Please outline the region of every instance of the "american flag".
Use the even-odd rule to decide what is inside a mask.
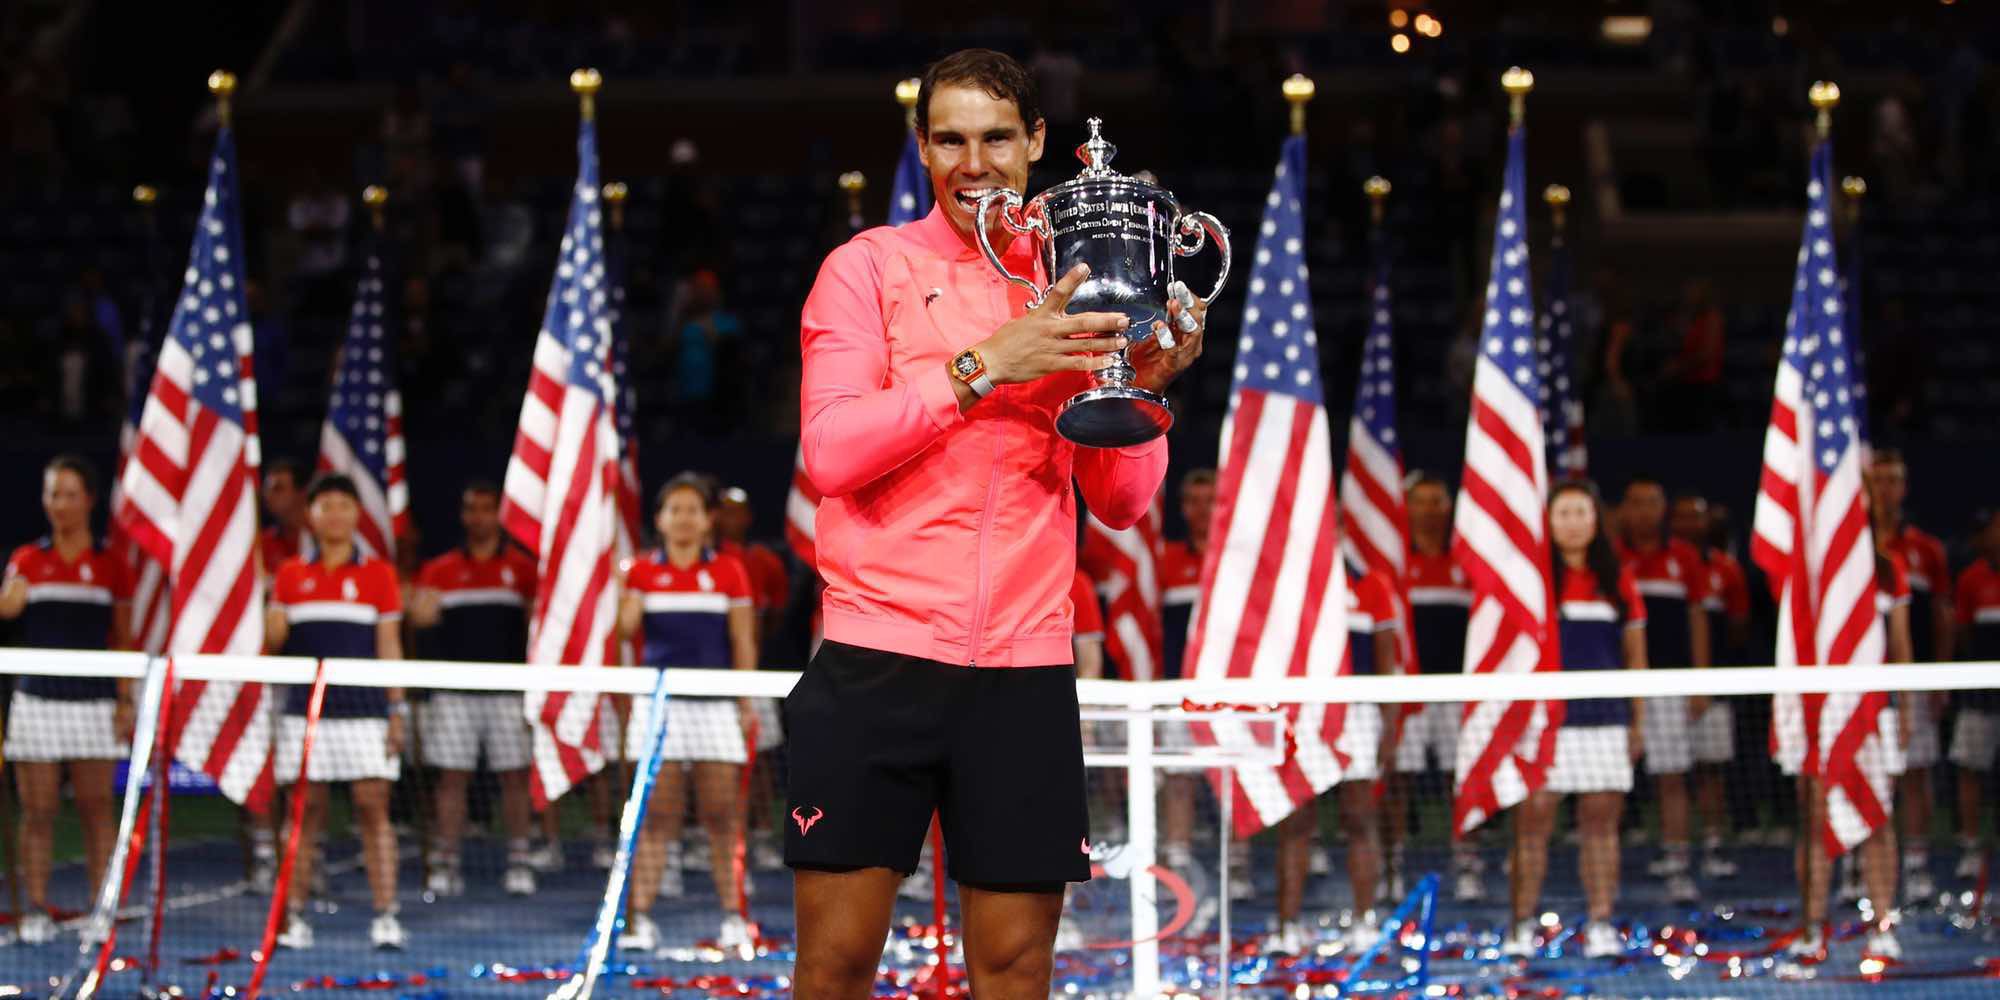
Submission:
[[[1870,432],[1867,353],[1864,339],[1862,301],[1864,279],[1860,213],[1861,205],[1856,195],[1851,224],[1840,285],[1853,370],[1850,389],[1854,398],[1855,415],[1864,463],[1868,462],[1872,453]]]
[[[1512,127],[1492,251],[1467,434],[1462,489],[1454,514],[1454,558],[1465,568],[1474,596],[1466,639],[1464,670],[1482,673],[1552,671],[1560,668],[1545,516],[1548,477],[1542,424],[1537,406],[1540,394],[1524,208],[1523,127]],[[1544,783],[1562,713],[1560,702],[1488,701],[1466,704],[1456,762],[1455,831],[1465,834],[1502,810],[1520,802]]]
[[[257,522],[259,440],[252,358],[253,334],[244,297],[236,161],[231,130],[224,124],[218,135],[181,294],[171,317],[138,428],[138,438],[121,476],[120,527],[147,553],[170,569],[173,623],[167,649],[173,653],[261,654],[263,595],[258,573]],[[209,775],[232,800],[260,807],[270,793],[268,687],[259,683],[179,682],[166,738],[177,758]]]
[[[1160,499],[1157,495],[1144,516],[1133,526],[1120,530],[1111,528],[1087,512],[1081,562],[1105,602],[1106,653],[1123,668],[1126,680],[1144,681],[1159,678],[1163,654],[1162,595],[1158,576],[1164,556],[1163,513]]]
[[[929,175],[921,160],[915,130],[907,130],[905,143],[899,157],[894,175],[887,222],[891,226],[899,226],[924,217],[932,200]],[[816,565],[815,549],[816,515],[821,495],[804,471],[802,443],[797,453],[786,506],[786,538],[800,561],[809,567]]]
[[[1559,232],[1553,242],[1546,311],[1540,316],[1539,348],[1542,354],[1540,401],[1548,437],[1549,467],[1555,478],[1580,479],[1588,477],[1585,413],[1575,373],[1575,337],[1568,299],[1572,268],[1569,248]]]
[[[1822,140],[1812,154],[1806,223],[1798,256],[1783,353],[1778,366],[1754,521],[1752,557],[1770,580],[1778,598],[1777,664],[1781,667],[1832,667],[1883,662],[1886,641],[1877,603],[1874,544],[1863,496],[1858,411],[1851,357],[1852,337],[1847,327],[1829,213],[1832,172],[1830,144]],[[1773,740],[1779,762],[1798,773],[1824,779],[1828,825],[1820,832],[1833,855],[1853,847],[1888,821],[1891,784],[1870,744],[1884,739],[1877,726],[1885,695],[1847,693],[1775,697]]]
[[[342,473],[353,479],[361,495],[361,516],[357,525],[357,541],[361,550],[378,558],[394,560],[397,540],[407,535],[410,527],[401,405],[390,310],[386,309],[384,250],[379,240],[370,240],[359,275],[343,347],[337,359],[326,419],[322,426],[317,466],[320,471]]]
[[[1305,255],[1302,210],[1306,162],[1305,137],[1294,134],[1285,143],[1266,204],[1245,308],[1228,415],[1222,429],[1216,504],[1202,570],[1199,609],[1185,656],[1198,679],[1300,677],[1331,678],[1346,670],[1346,581],[1340,558],[1329,424],[1320,377]],[[1298,752],[1279,767],[1237,767],[1232,784],[1237,831],[1245,836],[1284,818],[1341,780],[1348,762],[1334,748],[1346,713],[1340,705],[1288,706]],[[1196,724],[1196,736],[1225,745],[1269,745],[1272,736],[1244,723]]]
[[[136,648],[151,655],[163,652],[172,623],[169,581],[165,566],[132,540],[122,528],[126,503],[122,479],[140,436],[139,429],[157,363],[159,345],[156,315],[164,296],[156,266],[158,234],[149,226],[142,295],[135,333],[127,358],[126,394],[128,403],[125,419],[121,426],[117,475],[112,485],[109,507],[111,546],[127,566],[133,585],[132,626]]]
[[[615,620],[617,544],[621,529],[617,495],[621,478],[616,408],[619,391],[612,373],[612,332],[604,257],[603,224],[594,123],[588,116],[579,124],[579,169],[504,486],[503,522],[514,539],[537,556],[540,587],[531,621],[530,663],[602,666]],[[535,761],[530,773],[536,802],[546,805],[603,764],[597,725],[599,698],[556,692],[529,692],[526,708],[534,735]]]
[[[1407,673],[1417,670],[1405,567],[1410,543],[1407,510],[1402,483],[1404,471],[1398,434],[1388,255],[1378,236],[1370,302],[1370,317],[1349,427],[1346,465],[1340,488],[1340,508],[1348,529],[1341,538],[1347,557],[1365,572],[1382,572],[1390,583],[1396,607],[1400,661]]]

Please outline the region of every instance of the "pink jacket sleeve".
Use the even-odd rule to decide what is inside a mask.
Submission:
[[[1164,480],[1168,462],[1167,439],[1163,436],[1144,444],[1118,449],[1099,449],[1079,446],[1075,451],[1074,474],[1089,510],[1107,526],[1115,530],[1131,527],[1143,517]]]
[[[908,382],[892,371],[880,293],[880,265],[865,243],[848,243],[829,255],[805,304],[801,322],[802,371],[801,394],[802,456],[807,475],[824,496],[837,497],[853,492],[911,459],[963,419],[944,364]]]

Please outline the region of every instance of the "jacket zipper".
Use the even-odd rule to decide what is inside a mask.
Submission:
[[[987,549],[1003,453],[1001,434],[996,426],[992,465],[989,470],[989,479],[985,502],[981,514],[978,538],[975,596],[975,603],[968,649],[968,667],[976,667],[976,657],[983,631],[990,598],[988,584]]]

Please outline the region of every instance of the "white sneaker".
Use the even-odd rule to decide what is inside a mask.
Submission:
[[[1739,874],[1739,868],[1737,864],[1718,853],[1706,853],[1701,863],[1701,874],[1703,878],[1714,879],[1733,879]]]
[[[1060,916],[1054,948],[1057,952],[1072,951],[1080,951],[1086,947],[1085,939],[1081,931],[1073,919],[1067,912]]]
[[[1905,899],[1912,904],[1932,903],[1938,892],[1935,880],[1926,867],[1904,870],[1904,883]]]
[[[773,871],[782,869],[784,865],[782,850],[776,838],[764,836],[752,840],[750,862],[753,869],[760,871]]]
[[[608,870],[613,867],[617,853],[616,844],[606,839],[595,842],[592,849],[592,866],[600,870]]]
[[[1332,870],[1332,866],[1329,852],[1322,846],[1315,845],[1309,850],[1308,865],[1308,874],[1314,876],[1322,876],[1330,874]]]
[[[1345,950],[1351,954],[1359,954],[1373,947],[1382,939],[1383,935],[1379,919],[1375,911],[1370,910],[1359,916],[1343,935]]]
[[[1825,944],[1822,929],[1817,923],[1803,929],[1787,947],[1786,954],[1791,958],[1816,960],[1822,956],[1825,949]]]
[[[1255,898],[1255,888],[1251,873],[1247,868],[1232,868],[1230,874],[1229,897],[1232,902],[1248,901]]]
[[[1310,950],[1312,942],[1310,936],[1302,922],[1294,920],[1281,924],[1277,931],[1267,937],[1262,950],[1268,954],[1304,955]]]
[[[1408,891],[1403,868],[1399,865],[1387,869],[1384,882],[1382,897],[1395,902],[1400,902],[1406,896]]]
[[[690,830],[685,834],[682,845],[675,845],[677,854],[685,859],[685,867],[692,871],[707,872],[712,868],[709,846],[709,839],[704,832],[697,830]]]
[[[1503,956],[1521,958],[1529,957],[1535,954],[1538,949],[1537,941],[1538,927],[1533,920],[1524,919],[1516,922],[1502,940],[1498,948]]]
[[[617,940],[618,948],[623,952],[652,954],[659,948],[659,935],[657,926],[650,916],[643,914],[636,914],[629,919]]]
[[[906,899],[919,901],[930,900],[934,894],[934,881],[929,863],[923,863],[910,875],[902,880],[898,888],[898,895]]]
[[[1586,958],[1616,957],[1623,954],[1625,950],[1624,943],[1618,931],[1610,922],[1602,920],[1591,920],[1585,925],[1583,952]]]
[[[1695,881],[1689,876],[1683,873],[1668,877],[1666,881],[1666,889],[1669,901],[1678,905],[1692,904],[1699,900],[1699,891]]]
[[[48,913],[38,908],[33,910],[21,920],[17,933],[18,940],[24,944],[35,945],[44,944],[54,940],[60,931]]]
[[[293,950],[308,950],[314,947],[314,935],[311,927],[300,914],[294,913],[289,915],[285,928],[275,940],[278,947]]]
[[[1475,872],[1467,870],[1459,872],[1454,881],[1454,900],[1463,903],[1481,903],[1485,898],[1483,878]]]
[[[527,896],[535,894],[537,886],[534,869],[525,863],[510,864],[503,876],[503,889],[506,894],[514,896]]]
[[[1838,883],[1835,893],[1835,898],[1843,902],[1851,903],[1862,898],[1866,891],[1862,881],[1859,865],[1853,860],[1853,855],[1849,854],[1839,860]]]
[[[371,945],[378,950],[403,950],[407,943],[407,933],[394,910],[377,913],[370,924],[369,932]]]
[[[660,877],[658,892],[659,896],[669,899],[681,899],[685,893],[685,885],[683,871],[676,858],[670,854],[667,865],[663,868]]]
[[[427,893],[437,897],[453,897],[462,896],[465,890],[462,872],[452,867],[441,866],[432,870],[426,880],[425,888]]]
[[[1977,846],[1968,846],[1964,849],[1954,870],[1954,877],[1961,880],[1970,880],[1978,877],[1983,866],[1984,856],[1983,851]]]
[[[755,930],[745,916],[735,913],[725,913],[717,937],[717,947],[724,951],[746,959],[752,956],[755,950]]]
[[[1647,865],[1647,872],[1650,876],[1662,878],[1675,875],[1685,875],[1691,869],[1686,855],[1675,852],[1667,852],[1661,854]]]
[[[564,865],[564,858],[562,846],[558,841],[548,841],[530,851],[527,857],[527,864],[536,872],[542,874],[552,874],[562,872]]]
[[[1893,929],[1879,929],[1869,934],[1863,952],[1864,956],[1888,961],[1899,962],[1903,959],[1903,950]]]

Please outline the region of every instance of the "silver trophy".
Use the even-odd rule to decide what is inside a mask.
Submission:
[[[1065,313],[1116,312],[1128,317],[1127,339],[1133,346],[1154,336],[1153,323],[1166,320],[1170,288],[1182,293],[1184,329],[1173,332],[1192,333],[1191,297],[1174,279],[1174,259],[1199,253],[1212,237],[1222,257],[1214,289],[1201,302],[1212,304],[1230,273],[1231,251],[1227,228],[1206,212],[1184,212],[1174,195],[1152,183],[1117,173],[1108,166],[1117,149],[1100,136],[1101,119],[1090,118],[1090,138],[1075,151],[1085,166],[1079,175],[1026,201],[1011,188],[989,192],[978,204],[976,235],[987,260],[1007,279],[1028,289],[1039,306],[1049,289],[1009,271],[991,245],[987,230],[989,212],[997,211],[1000,222],[1011,233],[1038,238],[1043,268],[1053,281],[1081,262],[1089,265],[1090,276],[1071,297]],[[1077,444],[1093,447],[1121,447],[1142,443],[1166,433],[1174,420],[1164,396],[1132,383],[1135,373],[1121,350],[1111,365],[1092,374],[1093,387],[1068,399],[1057,419],[1058,432]]]

